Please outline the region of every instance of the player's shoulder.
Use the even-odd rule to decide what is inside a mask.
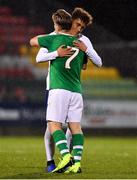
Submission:
[[[86,36],[82,34],[80,34],[79,40],[83,42],[88,45],[92,45],[92,43],[90,39]]]
[[[90,39],[86,36],[82,34],[80,34],[79,37],[80,40],[86,40],[90,41]]]
[[[54,31],[52,32],[48,34],[47,33],[47,38],[50,39],[56,39],[57,36],[58,38],[58,33],[57,33]]]

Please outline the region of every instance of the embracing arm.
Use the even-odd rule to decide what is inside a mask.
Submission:
[[[54,60],[57,56],[58,58],[58,52],[56,51],[50,52],[49,53],[47,48],[46,48],[40,48],[40,49],[36,57],[36,62],[38,63],[42,62],[46,62],[50,60]]]
[[[74,45],[78,47],[83,51],[84,51],[90,60],[95,64],[100,67],[102,66],[102,61],[100,57],[95,50],[92,45],[90,41],[86,36],[82,36],[78,42],[74,43]]]
[[[52,52],[48,52],[48,49],[46,48],[40,48],[40,49],[36,57],[36,61],[37,63],[44,62],[45,62],[56,59],[56,57],[63,57],[70,56],[72,54],[71,49],[72,48],[63,48],[63,44],[62,46],[60,46],[57,50]]]
[[[39,37],[43,37],[47,35],[45,34],[41,35],[39,35],[34,37],[30,39],[30,45],[32,46],[39,47],[40,46],[38,40]]]
[[[40,49],[36,57],[36,61],[37,63],[44,62],[51,60],[54,60],[57,56],[58,58],[58,52],[56,51],[50,52],[49,53],[47,48],[40,48]],[[38,41],[38,37],[46,36],[44,35],[38,35],[40,36],[36,36],[30,39],[30,45],[33,46],[39,47],[40,46]]]
[[[102,61],[100,57],[97,53],[93,47],[93,45],[91,50],[91,47],[88,46],[86,51],[85,52],[89,58],[91,60],[92,60],[93,63],[100,67],[102,66]]]
[[[40,48],[40,49],[36,57],[36,62],[45,62],[47,61],[56,59],[56,57],[63,57],[72,55],[71,48],[64,48],[64,45],[61,45],[58,49],[52,52],[48,52],[48,49],[46,47]],[[30,44],[31,46],[35,46],[37,47],[41,46],[41,45],[38,40],[41,36],[42,37],[46,35],[40,35],[35,37],[34,37],[30,39]]]

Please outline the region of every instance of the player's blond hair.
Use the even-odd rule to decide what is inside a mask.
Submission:
[[[58,9],[54,14],[53,12],[52,18],[53,22],[60,26],[61,26],[62,30],[64,29],[65,30],[70,30],[70,29],[72,25],[72,17],[68,12],[63,9]]]

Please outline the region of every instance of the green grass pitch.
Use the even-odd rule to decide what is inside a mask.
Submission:
[[[83,170],[82,174],[67,174],[69,175],[61,174],[53,174],[44,172],[45,161],[45,157],[43,137],[0,137],[0,179],[48,179],[46,178],[53,179],[112,179],[137,179],[137,141],[136,137],[85,137],[85,144],[82,162],[82,170]],[[56,161],[58,161],[58,153],[56,156]]]

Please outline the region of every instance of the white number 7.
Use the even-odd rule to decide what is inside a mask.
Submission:
[[[72,47],[72,51],[73,49],[75,51],[73,55],[68,58],[65,64],[65,68],[70,69],[71,67],[70,66],[70,62],[78,55],[79,51],[79,49],[74,47]]]

